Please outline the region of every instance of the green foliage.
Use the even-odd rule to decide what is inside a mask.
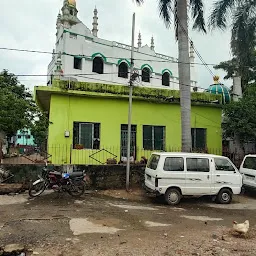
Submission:
[[[227,28],[228,20],[231,20],[231,48],[234,58],[229,61],[220,63],[217,67],[223,69],[227,72],[226,78],[230,77],[235,73],[241,76],[244,88],[249,81],[254,80],[250,78],[256,75],[252,74],[252,68],[254,73],[256,61],[255,54],[256,36],[255,32],[256,20],[256,1],[240,0],[219,0],[214,3],[214,7],[209,20],[209,25],[214,28],[218,27],[219,28],[223,29]]]
[[[229,137],[233,138],[235,132],[239,136],[240,140],[244,142],[251,141],[256,141],[256,120],[255,116],[256,110],[256,84],[248,86],[244,94],[244,97],[237,102],[232,102],[231,104],[227,104],[224,109],[225,118],[225,122],[223,123],[224,135],[225,137]]]
[[[37,108],[35,103],[32,98],[32,95],[24,85],[20,84],[14,74],[10,74],[7,70],[3,70],[0,74],[0,130],[6,133],[8,137],[13,136],[19,129],[28,128],[32,127],[32,122],[37,112]]]
[[[53,86],[59,87],[63,90],[69,90],[67,89],[73,90],[93,92],[100,93],[106,93],[118,95],[129,95],[129,86],[103,84],[99,83],[79,82],[70,82],[70,86],[68,81],[63,81],[57,80],[53,82]],[[133,92],[134,97],[146,99],[155,101],[160,102],[165,102],[174,101],[178,102],[180,99],[180,91],[177,90],[157,89],[142,87],[134,87]],[[219,105],[222,103],[222,95],[216,95],[208,93],[191,92],[191,101],[196,103],[210,103],[217,100]]]
[[[233,77],[234,75],[238,74],[241,76],[242,80],[242,86],[243,92],[248,84],[256,80],[256,51],[253,51],[251,54],[243,63],[239,62],[239,59],[236,57],[230,60],[226,61],[220,63],[213,68],[217,69],[221,69],[223,70],[227,73],[224,79],[229,79]]]
[[[47,142],[48,132],[49,120],[47,114],[48,113],[44,113],[40,112],[39,111],[37,119],[33,124],[32,129],[31,127],[31,132],[34,138],[34,141],[36,144],[41,146],[42,145]]]

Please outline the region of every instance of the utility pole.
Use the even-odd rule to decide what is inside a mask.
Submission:
[[[132,108],[132,101],[133,87],[133,83],[134,75],[133,77],[134,65],[134,48],[135,30],[135,13],[133,13],[132,28],[132,40],[131,59],[130,77],[129,92],[129,101],[128,120],[128,131],[127,152],[127,156],[126,175],[126,190],[129,191],[130,175],[130,161],[131,143],[131,126]]]

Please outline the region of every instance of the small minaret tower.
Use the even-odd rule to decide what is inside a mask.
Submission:
[[[60,11],[57,17],[56,28],[58,31],[61,26],[61,16]]]
[[[62,12],[61,23],[63,24],[64,28],[68,28],[68,29],[72,26],[78,23],[80,23],[80,21],[77,17],[78,9],[77,11],[76,5],[76,1],[74,0],[64,0],[62,10],[61,8]]]
[[[195,55],[193,42],[191,40],[190,45],[190,63],[191,67],[194,67],[195,59]]]
[[[95,5],[94,14],[93,21],[92,26],[93,24],[93,28],[92,30],[93,36],[97,37],[98,31],[98,12],[96,7]]]
[[[151,42],[151,46],[150,48],[153,52],[155,50],[154,39],[152,35]]]
[[[142,41],[141,34],[139,31],[138,38],[138,48],[142,47]]]

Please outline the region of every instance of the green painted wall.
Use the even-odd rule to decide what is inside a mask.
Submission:
[[[99,150],[76,150],[72,149],[73,137],[73,121],[86,122],[96,122],[101,124],[100,131],[101,149],[104,148],[118,156],[117,160],[120,161],[120,152],[121,124],[127,124],[128,103],[127,99],[106,98],[70,96],[56,94],[52,94],[50,108],[50,120],[52,123],[49,127],[48,151],[52,156],[51,160],[55,164],[97,164],[97,162],[88,156]],[[149,157],[150,152],[143,150],[142,125],[155,125],[166,126],[166,150],[181,150],[180,108],[178,104],[153,103],[146,101],[133,101],[132,123],[137,125],[137,160],[142,156]],[[192,106],[192,118],[191,123],[192,127],[203,128],[207,128],[207,148],[221,151],[222,144],[221,123],[221,108],[201,106]],[[112,156],[104,151],[94,157],[103,162]],[[65,139],[64,132],[70,130],[70,137]]]

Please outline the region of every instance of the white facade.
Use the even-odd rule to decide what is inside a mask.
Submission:
[[[127,63],[128,67],[130,66],[131,46],[112,41],[101,39],[97,37],[98,27],[97,9],[94,10],[93,25],[92,31],[81,22],[77,17],[77,12],[75,0],[64,0],[62,10],[62,14],[58,14],[57,23],[56,43],[51,62],[48,67],[48,84],[51,85],[51,77],[58,75],[62,80],[70,80],[116,84],[124,84],[128,85],[129,79],[118,76],[119,65],[123,62]],[[135,83],[138,86],[145,86],[157,88],[166,88],[179,90],[178,66],[176,58],[171,57],[161,54],[155,52],[154,41],[152,37],[151,46],[146,45],[142,46],[141,39],[139,35],[138,45],[135,49],[134,60],[134,64],[139,76]],[[104,63],[104,69],[103,74],[93,73],[93,59],[96,57],[101,57]],[[197,86],[195,74],[195,66],[191,64],[191,90]],[[150,82],[142,82],[142,70],[146,67],[150,72]],[[162,76],[166,72],[170,74],[169,86],[162,86]],[[74,58],[79,58],[79,68],[74,68]],[[193,52],[191,49],[190,58],[192,64],[194,61]]]

